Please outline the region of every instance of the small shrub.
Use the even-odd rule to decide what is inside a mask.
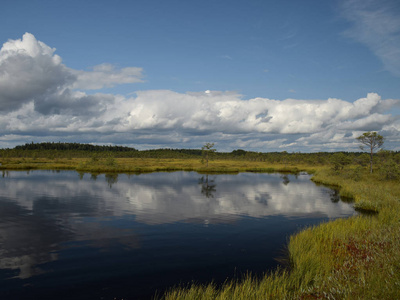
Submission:
[[[332,165],[332,169],[336,172],[338,172],[344,169],[345,166],[351,163],[351,159],[343,153],[335,153],[331,156],[330,161]]]
[[[355,181],[360,181],[362,178],[363,168],[360,166],[358,166],[354,169],[353,170],[351,174],[351,178]]]
[[[115,158],[113,157],[108,157],[105,161],[105,163],[103,163],[107,166],[112,167],[117,167],[118,165]]]
[[[399,166],[393,159],[389,159],[383,163],[379,171],[383,179],[390,180],[394,180],[400,178],[400,170]]]

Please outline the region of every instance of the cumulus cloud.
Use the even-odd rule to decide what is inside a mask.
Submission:
[[[135,129],[161,128],[165,129],[178,128],[195,131],[222,131],[226,133],[249,133],[253,132],[289,134],[308,133],[323,131],[332,126],[339,127],[342,122],[346,122],[346,129],[358,129],[371,124],[385,124],[391,120],[391,116],[376,113],[381,110],[381,106],[388,108],[400,101],[382,100],[380,96],[374,93],[368,94],[366,98],[359,99],[353,103],[337,99],[319,100],[303,100],[287,99],[282,101],[263,98],[256,98],[248,100],[241,99],[241,94],[214,92],[183,94],[170,91],[144,91],[139,93],[133,101],[133,105],[128,118],[130,128]]]
[[[61,62],[61,58],[57,55],[53,54],[55,49],[49,47],[43,43],[36,40],[32,34],[26,33],[21,40],[10,40],[4,44],[0,51],[0,111],[10,111],[18,108],[25,103],[32,101],[40,101],[45,98],[57,93],[61,89],[76,79]]]
[[[64,65],[54,49],[39,41],[32,34],[26,33],[21,40],[11,40],[5,43],[0,51],[0,142],[2,147],[33,141],[39,142],[49,140],[125,144],[139,148],[171,147],[178,148],[199,148],[206,142],[215,142],[219,150],[224,151],[240,148],[261,151],[317,151],[358,149],[353,137],[366,130],[382,131],[387,134],[387,141],[399,139],[400,120],[389,112],[396,107],[400,107],[400,99],[382,99],[377,93],[370,93],[364,98],[356,99],[352,102],[334,98],[323,100],[301,100],[293,99],[279,100],[264,98],[243,99],[242,95],[235,92],[212,91],[179,93],[171,90],[157,90],[137,91],[134,97],[100,93],[88,94],[82,90],[101,88],[117,84],[141,82],[142,69],[133,67],[118,69],[107,63],[94,67],[92,71],[73,70]]]
[[[25,103],[33,102],[35,110],[43,114],[73,114],[78,115],[104,112],[105,102],[110,102],[114,96],[102,95],[88,95],[82,92],[76,91],[76,89],[100,89],[104,87],[111,87],[119,84],[141,82],[142,69],[133,67],[117,69],[112,64],[104,64],[93,67],[92,71],[73,70],[62,64],[62,59],[54,53],[56,49],[50,47],[38,40],[31,33],[25,33],[20,40],[10,40],[4,44],[0,51],[0,112],[8,112],[21,108]]]
[[[380,58],[387,70],[400,77],[400,19],[394,12],[399,9],[398,1],[388,0],[377,1],[373,0],[351,0],[349,1],[343,1],[341,8],[343,16],[352,23],[352,27],[345,32],[346,35],[364,44],[372,50],[374,54]]]

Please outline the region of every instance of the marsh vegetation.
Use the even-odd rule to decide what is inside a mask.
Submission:
[[[66,169],[95,174],[102,173],[129,173],[184,170],[201,172],[210,174],[214,172],[297,172],[304,171],[314,174],[313,180],[318,183],[336,186],[342,196],[353,199],[355,209],[362,211],[368,211],[373,213],[328,222],[305,229],[290,238],[288,245],[288,257],[287,264],[268,272],[261,278],[250,274],[244,279],[226,282],[222,285],[212,284],[212,277],[209,284],[195,284],[188,286],[177,286],[158,298],[170,299],[400,299],[400,153],[381,149],[373,156],[363,152],[311,153],[260,153],[237,150],[227,153],[214,152],[208,159],[208,166],[202,163],[202,150],[166,149],[139,151],[135,149],[124,151],[98,151],[71,149],[66,150],[48,149],[2,149],[0,153],[1,170],[37,169]]]

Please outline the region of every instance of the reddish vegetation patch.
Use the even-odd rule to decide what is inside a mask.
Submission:
[[[355,279],[358,278],[359,272],[364,272],[370,268],[377,259],[377,255],[381,254],[391,247],[392,242],[379,242],[368,240],[357,240],[351,237],[348,241],[336,240],[333,243],[333,247],[332,252],[336,260],[333,272],[337,274],[346,274]],[[324,299],[326,298],[318,289],[314,288],[313,290],[300,296],[300,300],[317,299]],[[383,267],[381,264],[379,267]]]
[[[333,253],[338,260],[338,264],[335,266],[335,270],[340,270],[353,275],[356,275],[361,267],[364,269],[368,269],[370,265],[374,262],[377,254],[382,252],[390,246],[390,242],[378,242],[367,240],[356,240],[352,238],[345,242],[338,240],[334,241],[333,248]]]
[[[311,294],[301,295],[300,298],[302,300],[320,299],[324,299],[324,297],[320,295],[318,294],[320,293],[313,293]]]

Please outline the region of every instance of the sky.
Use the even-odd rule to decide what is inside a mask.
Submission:
[[[360,151],[356,138],[366,131],[376,131],[385,137],[384,149],[400,151],[400,2],[396,0],[284,0],[280,1],[260,0],[134,0],[93,1],[3,0],[0,5],[0,149],[32,142],[73,142],[130,146],[140,150],[159,148],[201,148],[206,142],[214,143],[217,151],[231,151],[237,149],[265,152],[277,151],[298,152],[343,151]]]

